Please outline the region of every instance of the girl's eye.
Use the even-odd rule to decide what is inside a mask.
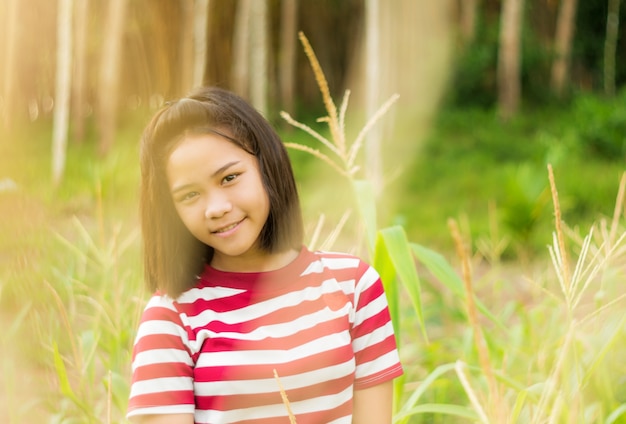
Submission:
[[[179,201],[183,202],[188,201],[194,198],[198,195],[198,192],[193,191],[193,192],[186,193],[182,195],[179,197]]]
[[[239,175],[240,174],[230,174],[226,176],[225,176],[222,181],[224,183],[228,183],[236,179]]]

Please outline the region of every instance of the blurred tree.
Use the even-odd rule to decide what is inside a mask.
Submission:
[[[119,100],[120,72],[122,53],[122,43],[124,32],[128,0],[110,0],[108,4],[105,29],[100,66],[100,71],[97,114],[97,119],[99,139],[99,150],[100,154],[107,154],[113,143],[117,126],[117,112]]]
[[[180,61],[178,65],[180,74],[180,89],[182,95],[191,90],[193,85],[194,55],[194,27],[195,19],[194,0],[179,0],[181,9],[181,19],[179,28],[180,32],[179,43]]]
[[[365,101],[366,117],[373,117],[381,103],[380,86],[381,83],[380,78],[380,30],[381,24],[379,18],[380,17],[379,0],[366,0],[365,5],[365,64]],[[372,185],[376,196],[380,195],[383,188],[381,149],[380,147],[382,134],[380,125],[375,125],[368,133],[365,144],[365,165],[367,172],[367,176]]]
[[[70,107],[71,85],[72,51],[72,0],[59,0],[57,11],[57,47],[56,52],[57,56],[53,130],[52,149],[52,181],[55,186],[61,182],[65,167]]]
[[[4,75],[1,111],[2,112],[4,128],[10,129],[13,121],[13,111],[15,103],[15,97],[20,93],[17,93],[16,74],[16,70],[18,46],[18,34],[21,27],[19,24],[19,6],[21,2],[18,0],[8,0],[6,7],[7,9],[5,21],[4,69]]]
[[[233,45],[232,68],[231,80],[234,91],[243,96],[247,96],[249,91],[249,85],[248,72],[250,56],[249,53],[250,47],[249,26],[251,10],[251,0],[240,0],[237,5],[233,39]]]
[[[559,12],[557,20],[556,31],[554,43],[555,49],[555,56],[552,67],[551,78],[551,87],[557,96],[561,96],[568,81],[568,75],[572,45],[573,36],[575,28],[577,0],[561,0]]]
[[[268,74],[269,52],[268,29],[268,7],[267,0],[252,0],[251,5],[248,25],[250,42],[249,44],[250,66],[246,71],[250,93],[249,98],[251,102],[262,115],[267,116],[268,110]]]
[[[74,31],[73,75],[71,80],[72,84],[72,98],[71,102],[73,138],[76,142],[82,143],[85,137],[85,127],[86,109],[85,104],[87,101],[86,95],[87,59],[87,43],[89,35],[88,30],[89,4],[89,0],[76,0],[74,3],[75,7],[73,23]]]
[[[207,28],[208,22],[209,0],[195,0],[194,19],[194,58],[193,81],[193,86],[196,87],[203,85],[206,65],[207,51],[207,41],[208,33]]]
[[[520,65],[521,59],[521,38],[524,4],[524,0],[503,0],[502,4],[498,60],[498,110],[501,117],[506,120],[512,117],[517,111],[519,107],[521,92]]]
[[[279,57],[280,64],[278,73],[280,91],[281,109],[293,114],[294,102],[296,59],[297,33],[298,0],[281,0],[280,48]]]
[[[459,10],[459,33],[461,37],[461,47],[473,44],[476,32],[477,11],[479,2],[479,0],[457,0],[457,6]]]
[[[234,33],[231,79],[234,91],[248,99],[263,115],[267,115],[268,77],[268,51],[269,47],[268,34],[268,5],[266,0],[240,0],[237,5]]]
[[[616,86],[615,77],[616,73],[615,66],[615,60],[617,47],[617,43],[619,31],[619,18],[620,0],[608,0],[608,6],[606,28],[606,35],[604,49],[604,90],[607,95],[611,96],[615,95]]]

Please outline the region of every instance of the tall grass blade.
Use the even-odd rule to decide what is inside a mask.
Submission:
[[[525,390],[523,390],[518,393],[513,409],[509,418],[509,422],[513,423],[517,422],[520,415],[526,402],[528,396],[528,392]]]
[[[463,368],[465,368],[465,365],[462,361],[458,360],[455,365],[455,370],[464,389],[475,411],[478,416],[479,421],[484,424],[489,424],[489,421],[485,412],[477,397],[475,392],[465,374]]]
[[[462,300],[466,299],[462,281],[457,273],[441,254],[415,243],[409,243],[416,258],[443,284],[454,294]],[[479,299],[475,299],[476,306],[481,313],[495,324],[502,330],[507,331],[506,326],[494,315],[490,311]]]
[[[426,343],[428,339],[424,320],[421,299],[421,290],[420,281],[417,273],[415,261],[405,232],[403,228],[399,226],[395,226],[383,229],[379,232],[379,236],[384,242],[384,246],[401,282],[409,295],[413,307],[413,311],[416,313],[419,325]]]
[[[79,399],[72,388],[66,368],[63,359],[60,354],[57,343],[53,341],[53,360],[56,373],[59,381],[61,392],[64,396],[68,398],[89,417],[91,417],[92,413],[87,405]]]
[[[607,354],[615,344],[618,341],[622,341],[623,335],[622,331],[626,323],[626,314],[624,314],[622,318],[611,335],[608,341],[604,345],[594,358],[590,365],[587,368],[580,384],[581,387],[585,387],[588,383],[592,376],[594,372],[602,361],[603,361]]]
[[[619,406],[609,415],[605,421],[605,424],[613,424],[618,422],[617,420],[621,417],[625,415],[626,415],[626,403],[624,403]],[[622,422],[624,421],[619,421]]]
[[[385,243],[383,237],[378,237],[371,261],[372,266],[377,270],[383,284],[388,305],[389,312],[394,330],[395,337],[398,350],[401,348],[401,339],[400,341],[401,328],[399,327],[401,314],[399,303],[400,296],[397,271],[387,249],[385,247]],[[400,408],[399,402],[402,397],[404,385],[404,375],[393,380],[393,400],[392,409],[394,413]]]
[[[440,414],[459,417],[468,419],[472,421],[476,421],[480,419],[480,417],[475,411],[470,408],[458,405],[450,404],[424,404],[415,407],[408,411],[408,415],[398,417],[393,420],[394,423],[399,422],[400,419],[419,414]]]
[[[396,343],[400,348],[400,330],[399,326],[400,320],[399,295],[397,280],[397,271],[384,245],[384,241],[381,237],[377,239],[378,243],[375,247],[371,260],[371,264],[378,273],[383,284],[387,300],[390,315],[396,337]]]
[[[402,418],[408,417],[412,415],[410,411],[414,408],[431,384],[444,374],[455,369],[455,364],[453,363],[441,365],[436,368],[423,380],[407,400],[404,404],[402,408],[394,418],[394,422],[398,421]]]
[[[359,211],[364,223],[370,254],[374,251],[376,242],[377,224],[375,194],[371,183],[365,180],[352,180],[354,190]]]

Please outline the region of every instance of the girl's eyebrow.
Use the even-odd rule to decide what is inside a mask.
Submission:
[[[240,162],[239,160],[235,160],[227,163],[221,167],[216,170],[211,176],[212,177],[214,177],[222,173],[228,169],[229,168],[239,163]]]
[[[210,177],[213,178],[219,175],[224,172],[231,167],[240,163],[240,160],[235,160],[230,162],[229,162],[222,166],[212,173]],[[182,185],[177,187],[173,187],[171,190],[171,194],[175,194],[188,188],[192,184],[184,184]]]

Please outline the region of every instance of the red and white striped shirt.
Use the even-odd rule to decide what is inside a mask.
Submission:
[[[376,271],[358,258],[345,254],[307,251],[304,247],[297,259],[281,270],[259,273],[240,273],[222,272],[207,266],[197,285],[174,300],[166,296],[154,295],[146,306],[136,337],[133,355],[133,372],[128,417],[149,414],[194,413],[196,423],[275,423],[277,418],[285,420],[287,415],[274,374],[276,370],[298,423],[351,423],[353,390],[370,387],[399,376],[402,372],[383,286]]]

